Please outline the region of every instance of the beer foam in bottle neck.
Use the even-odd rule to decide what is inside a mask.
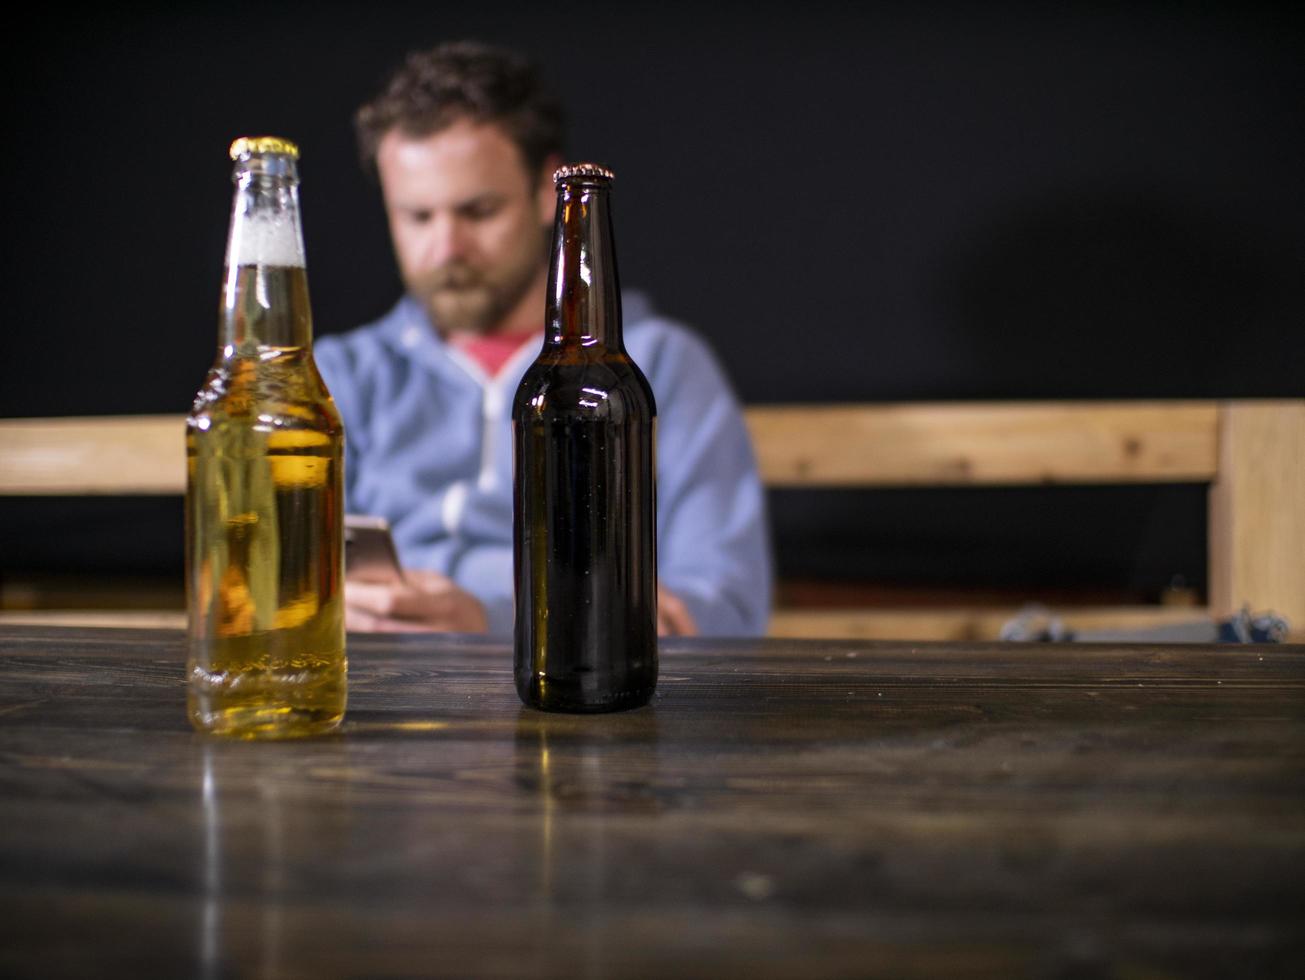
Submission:
[[[234,223],[229,240],[227,267],[259,265],[303,268],[305,264],[302,236],[294,214],[284,213],[254,213],[245,215]]]

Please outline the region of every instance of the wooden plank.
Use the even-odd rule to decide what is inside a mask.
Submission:
[[[952,642],[997,640],[1003,626],[1025,610],[1017,607],[1000,608],[982,607],[804,609],[780,607],[772,615],[768,632],[771,637],[792,638],[946,641]],[[1121,607],[1078,607],[1052,610],[1052,614],[1070,630],[1135,630],[1197,623],[1208,618],[1208,610],[1200,607],[1125,606]]]
[[[771,486],[1021,484],[1067,482],[1198,482],[1212,479],[1215,472],[1217,405],[1200,402],[1039,403],[753,406],[746,412],[765,482]],[[0,494],[179,493],[184,489],[184,456],[178,451],[180,419],[164,416],[0,420]]]
[[[989,641],[998,640],[1002,627],[1020,613],[1020,609],[852,609],[811,610],[778,608],[772,616],[768,636],[775,638],[819,639],[914,640],[930,642]],[[109,610],[0,610],[0,624],[149,629],[181,629],[186,625],[184,611]],[[1165,626],[1187,626],[1209,618],[1206,608],[1166,609],[1155,607],[1087,608],[1054,614],[1070,631],[1115,630],[1140,630]]]
[[[68,609],[12,610],[0,610],[0,625],[27,625],[129,629],[183,629],[186,625],[186,613],[180,610],[96,609],[74,610]]]
[[[1217,406],[1214,402],[1071,402],[752,406],[745,411],[765,483],[771,486],[916,486],[990,484],[1197,482],[1213,480],[1217,461]]]
[[[258,746],[198,737],[187,728],[183,703],[184,641],[182,633],[0,628],[0,974],[8,976],[577,976],[620,977],[1295,976],[1304,951],[1298,911],[1305,898],[1305,648],[679,641],[666,644],[659,695],[650,707],[614,716],[551,716],[521,708],[512,688],[509,645],[466,637],[350,636],[350,712],[337,736]]]
[[[934,642],[989,641],[998,639],[1003,626],[1024,611],[1019,608],[887,608],[809,609],[780,607],[773,612],[767,636],[774,638],[821,639],[915,640]],[[178,610],[105,609],[17,609],[0,611],[0,624],[83,627],[176,629],[185,627],[185,612]],[[1089,607],[1053,611],[1053,615],[1070,630],[1134,630],[1199,623],[1208,618],[1208,610],[1201,607],[1168,608],[1156,606],[1130,607]]]
[[[1210,600],[1215,613],[1227,614],[1249,604],[1253,611],[1273,610],[1289,620],[1294,636],[1305,632],[1305,401],[1228,402],[1221,412],[1219,477],[1210,492]]]
[[[36,419],[0,419],[0,495],[181,494],[185,487],[185,428],[182,416],[109,416]]]

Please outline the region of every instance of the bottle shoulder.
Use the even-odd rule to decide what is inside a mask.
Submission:
[[[343,433],[341,417],[310,354],[301,353],[293,356],[218,357],[197,394],[187,419],[188,428],[201,431],[223,424],[245,424],[274,431],[310,430],[332,435]]]
[[[652,419],[657,412],[651,387],[642,371],[624,352],[592,352],[589,356],[577,355],[572,351],[555,352],[545,351],[525,372],[514,399],[513,418],[550,418],[603,419],[621,421],[632,419]]]

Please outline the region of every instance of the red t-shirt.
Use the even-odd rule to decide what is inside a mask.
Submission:
[[[448,340],[451,344],[469,356],[479,364],[489,377],[495,377],[506,363],[527,343],[538,338],[537,332],[516,332],[510,333],[483,335],[462,333],[452,334]]]

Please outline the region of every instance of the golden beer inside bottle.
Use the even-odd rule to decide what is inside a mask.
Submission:
[[[306,276],[302,267],[247,266],[236,270],[234,296],[228,296],[228,343],[209,376],[188,421],[188,470],[187,521],[190,634],[188,701],[192,722],[202,731],[245,737],[288,737],[330,730],[343,718],[346,692],[342,586],[342,431],[339,418],[312,361],[308,338]],[[294,311],[303,311],[302,331],[294,322]]]

